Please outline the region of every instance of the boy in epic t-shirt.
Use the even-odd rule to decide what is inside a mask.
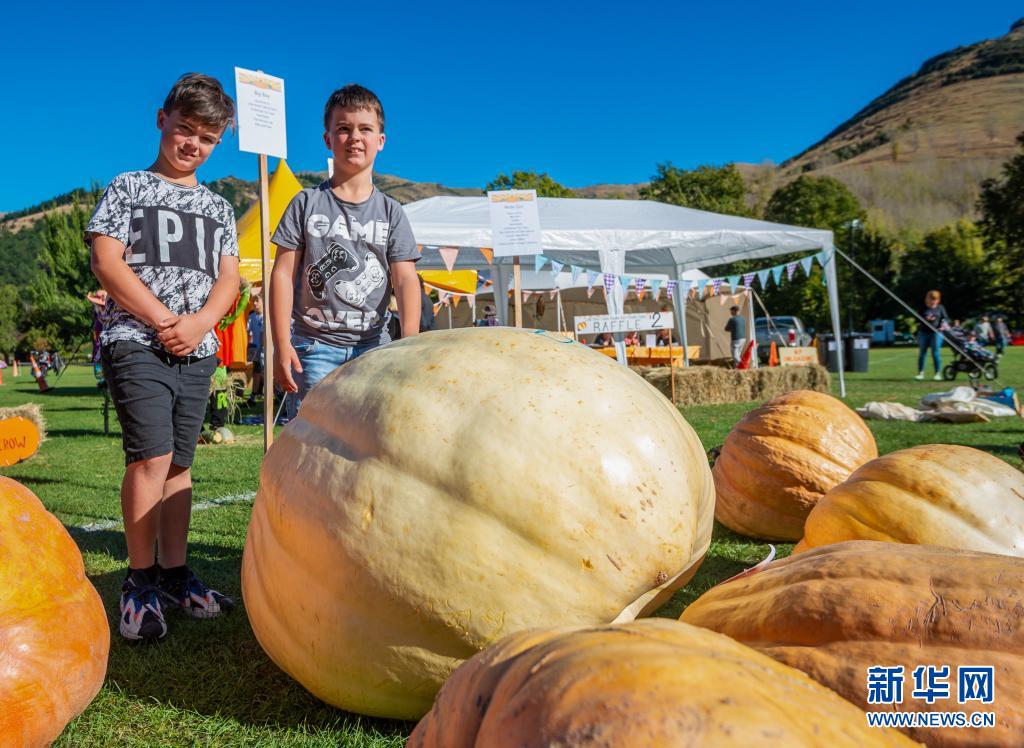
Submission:
[[[397,301],[403,338],[419,333],[420,287],[414,264],[420,254],[401,205],[375,188],[371,180],[374,160],[384,144],[384,113],[378,97],[359,85],[349,85],[331,94],[324,111],[324,140],[334,157],[334,176],[317,187],[303,190],[289,203],[272,239],[278,250],[271,278],[271,327],[275,343],[274,358],[275,376],[285,390],[298,393],[298,402],[333,369],[386,341],[385,314],[393,287]],[[294,320],[294,333],[288,330]]]
[[[238,247],[232,206],[198,182],[194,172],[207,159],[234,118],[234,104],[215,78],[190,72],[175,83],[156,117],[161,135],[157,159],[147,170],[121,173],[107,187],[87,227],[93,271],[108,295],[100,340],[103,371],[121,425],[126,468],[121,488],[121,503],[130,565],[120,600],[120,633],[128,640],[156,640],[168,633],[162,605],[170,604],[197,618],[210,618],[234,607],[233,601],[202,583],[185,564],[192,495],[191,466],[204,415],[219,342],[212,330],[236,299],[239,281]]]

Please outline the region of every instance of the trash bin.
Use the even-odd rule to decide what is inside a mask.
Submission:
[[[857,372],[867,372],[869,368],[869,354],[871,339],[871,334],[862,332],[852,332],[844,335],[844,367],[846,371]]]
[[[839,355],[837,343],[833,335],[826,333],[822,333],[817,336],[817,344],[819,361],[822,365],[826,366],[827,370],[834,373],[839,371]]]

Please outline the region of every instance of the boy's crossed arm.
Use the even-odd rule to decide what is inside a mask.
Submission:
[[[195,314],[176,316],[166,307],[135,274],[124,260],[126,246],[115,238],[98,234],[93,236],[91,266],[101,285],[122,308],[156,330],[160,341],[170,353],[180,356],[188,355],[196,349],[207,332],[212,329],[230,308],[238,292],[239,276],[238,258],[233,256],[221,256],[218,276],[204,307]]]

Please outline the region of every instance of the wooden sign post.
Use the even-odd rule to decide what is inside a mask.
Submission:
[[[495,257],[513,257],[513,294],[515,327],[522,327],[522,281],[520,260],[521,256],[536,255],[542,253],[542,241],[536,190],[488,191],[493,253]]]
[[[264,371],[264,447],[267,451],[273,443],[273,429],[275,421],[273,367],[273,342],[270,323],[271,305],[269,276],[270,264],[270,225],[268,156],[284,159],[287,155],[284,92],[284,80],[258,72],[235,67],[236,100],[238,107],[238,129],[240,150],[258,154],[258,179],[261,233],[261,274],[263,290],[264,323],[263,327]]]

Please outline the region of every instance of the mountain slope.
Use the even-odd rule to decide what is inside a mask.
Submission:
[[[926,61],[917,73],[902,80],[832,131],[827,137],[781,165],[779,178],[784,182],[802,173],[829,174],[847,183],[868,209],[875,222],[897,227],[928,228],[974,214],[979,181],[997,173],[1000,165],[1016,151],[1015,137],[1024,129],[1024,18],[1004,36],[951,50]]]

